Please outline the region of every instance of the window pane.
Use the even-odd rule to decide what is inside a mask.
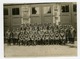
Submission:
[[[32,14],[36,14],[37,11],[36,10],[34,6],[32,9]]]
[[[62,12],[65,12],[65,6],[62,6]]]
[[[4,8],[4,15],[8,15],[8,9],[6,8]]]
[[[51,8],[49,8],[47,13],[51,13]]]
[[[51,7],[44,7],[44,14],[50,14],[51,12]]]
[[[73,6],[73,12],[76,12],[77,10],[77,5],[75,3]]]
[[[63,13],[64,12],[69,12],[69,5],[66,5],[61,7]]]
[[[32,7],[32,14],[39,14],[39,7]]]
[[[12,15],[19,15],[19,8],[13,8],[12,11]]]
[[[66,8],[66,12],[69,12],[69,5],[66,5],[65,8]]]

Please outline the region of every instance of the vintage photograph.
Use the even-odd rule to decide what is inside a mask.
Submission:
[[[59,57],[57,56],[77,56],[77,2],[49,2],[45,3],[4,3],[3,6],[3,11],[4,27],[4,57],[41,57],[45,56],[43,57],[50,56],[55,57],[55,56]]]

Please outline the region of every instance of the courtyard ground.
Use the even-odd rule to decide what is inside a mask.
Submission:
[[[47,56],[54,56],[52,57],[57,56],[77,56],[77,44],[75,41],[75,44],[59,45],[43,45],[29,46],[19,46],[15,45],[9,46],[5,44],[4,47],[4,56],[7,57],[34,57]]]

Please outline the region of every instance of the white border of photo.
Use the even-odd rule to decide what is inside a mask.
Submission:
[[[51,2],[77,2],[77,40],[78,44],[76,45],[78,45],[77,50],[77,56],[68,56],[60,57],[62,56],[52,57],[29,57],[23,58],[26,59],[26,58],[29,59],[66,59],[64,58],[69,59],[80,59],[80,36],[79,38],[80,34],[80,25],[79,27],[80,23],[80,20],[79,22],[80,18],[80,0],[0,0],[0,59],[5,59],[4,54],[4,20],[3,16],[4,18],[3,13],[3,4],[6,3],[38,3]],[[13,57],[15,58],[5,58],[8,59],[23,59],[22,57],[17,58]]]

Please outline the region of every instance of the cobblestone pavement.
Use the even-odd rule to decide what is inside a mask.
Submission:
[[[4,51],[4,56],[7,57],[34,57],[38,56],[36,57],[43,56],[77,56],[77,43],[73,44],[72,46],[72,44],[64,45],[45,45],[41,46],[43,45],[29,46],[13,46],[15,45],[9,46],[5,44]]]

